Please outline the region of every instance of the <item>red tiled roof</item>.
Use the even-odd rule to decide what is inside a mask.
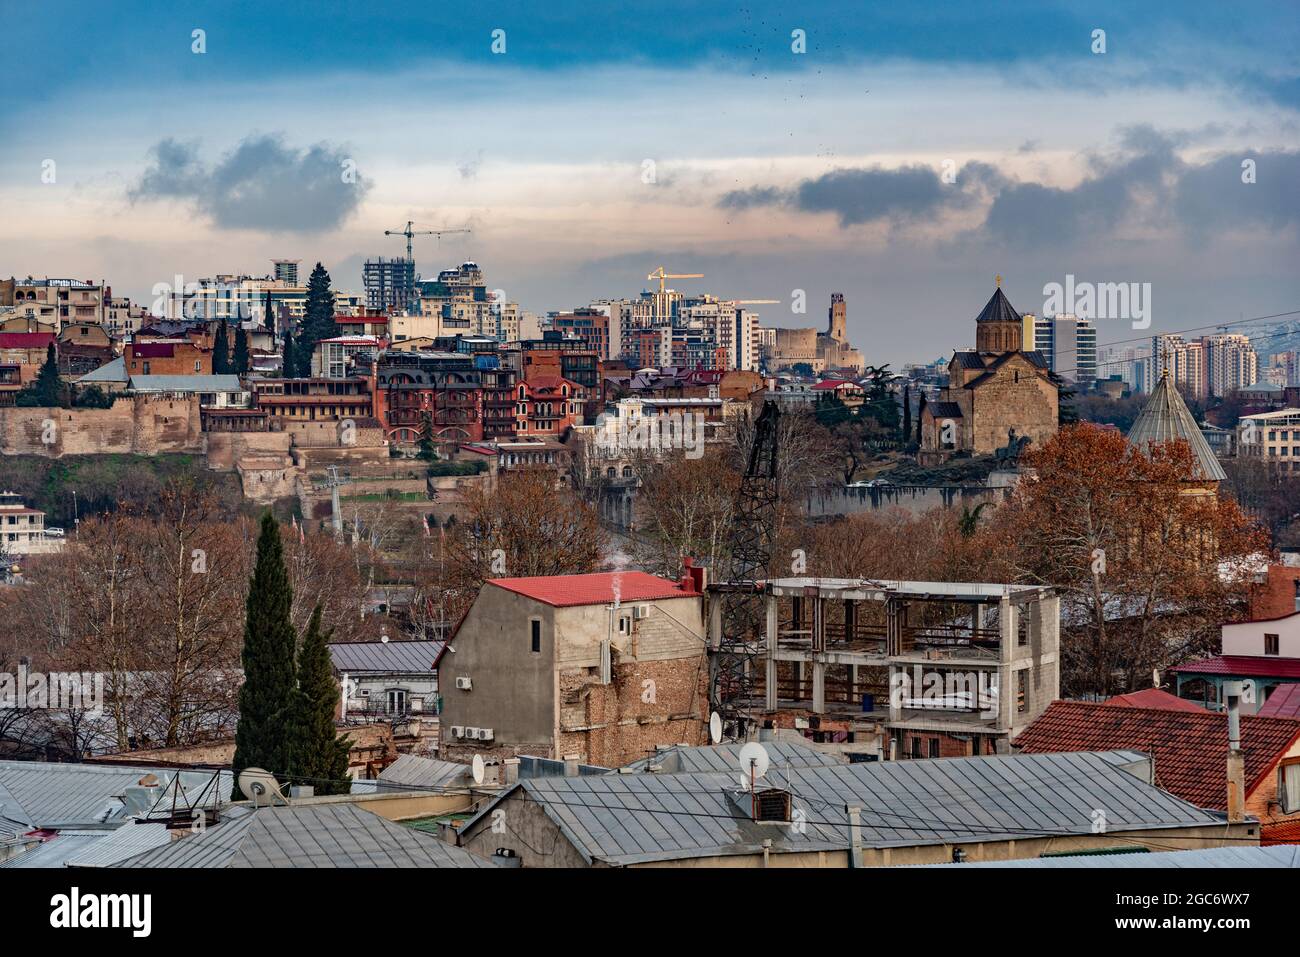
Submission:
[[[1140,691],[1113,697],[1104,702],[1108,705],[1137,708],[1190,711],[1203,713],[1206,709],[1189,700],[1183,699],[1157,688],[1148,688]]]
[[[0,348],[21,349],[47,348],[49,344],[55,342],[56,336],[52,333],[0,333]]]
[[[1190,662],[1174,667],[1172,671],[1185,674],[1239,675],[1253,677],[1268,677],[1300,679],[1300,658],[1290,658],[1259,656],[1219,656]]]
[[[1269,846],[1289,844],[1300,844],[1300,818],[1273,823],[1264,823],[1261,828],[1260,846]]]
[[[1267,717],[1290,718],[1300,718],[1300,683],[1292,683],[1277,686],[1257,712],[1258,716]]]
[[[833,390],[845,386],[860,388],[857,384],[849,380],[824,380],[811,387],[815,390]]]
[[[492,579],[486,582],[543,603],[557,607],[613,604],[616,589],[620,603],[640,602],[696,596],[696,591],[683,589],[680,583],[637,571],[558,576]]]
[[[1117,707],[1105,703],[1056,701],[1012,742],[1023,753],[1037,753],[1129,749],[1154,754],[1157,786],[1201,808],[1226,809],[1227,715],[1223,713]],[[1300,721],[1244,715],[1241,720],[1247,796],[1300,736]]]

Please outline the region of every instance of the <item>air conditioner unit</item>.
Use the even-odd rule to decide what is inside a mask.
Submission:
[[[638,620],[647,618],[649,616],[650,608],[649,604],[634,605],[633,613],[633,617]]]
[[[458,676],[456,679],[456,688],[462,690],[472,690],[472,679],[468,676]]]
[[[465,738],[472,740],[477,740],[480,735],[480,729],[472,727],[467,727],[465,730]]]
[[[451,736],[457,738],[465,738],[465,728],[462,726],[456,726],[454,725],[450,727]]]
[[[481,728],[479,731],[479,740],[490,741],[494,739],[494,733],[493,729],[487,728]]]

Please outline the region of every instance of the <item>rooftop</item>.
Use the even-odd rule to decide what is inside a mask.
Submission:
[[[1161,689],[1149,688],[1136,692],[1115,696],[1107,700],[1105,704],[1115,706],[1197,712],[1203,712],[1207,709],[1189,700],[1180,698]]]
[[[369,673],[415,673],[431,671],[443,647],[443,643],[439,641],[376,641],[331,643],[328,647],[335,672],[355,675]]]
[[[1127,436],[1129,444],[1146,453],[1151,444],[1161,444],[1177,440],[1185,441],[1189,445],[1196,465],[1198,478],[1209,481],[1225,481],[1227,476],[1170,377],[1166,374],[1161,377],[1151,396],[1130,429]]]
[[[1202,675],[1208,674],[1253,677],[1287,678],[1300,680],[1300,658],[1291,658],[1264,656],[1217,656],[1184,663],[1171,669],[1174,673]]]
[[[697,593],[684,589],[680,583],[637,571],[574,575],[489,579],[486,583],[555,607],[563,607],[651,601],[678,598],[695,597]]]
[[[1121,748],[1153,754],[1156,784],[1181,798],[1203,808],[1225,809],[1227,796],[1226,760],[1228,747],[1227,714],[1215,712],[1122,707],[1096,702],[1057,701],[1015,738],[1012,745],[1026,755]],[[1300,736],[1300,721],[1246,715],[1241,718],[1242,747],[1244,752],[1247,794]]]

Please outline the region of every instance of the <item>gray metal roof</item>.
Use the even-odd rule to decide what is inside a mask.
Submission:
[[[112,832],[100,831],[73,831],[61,831],[61,832],[29,850],[0,864],[0,869],[55,868],[65,866],[68,859],[88,851]]]
[[[459,787],[469,786],[472,771],[468,765],[422,757],[416,755],[402,754],[379,774],[380,790],[386,790],[385,785],[402,786],[422,788]]]
[[[543,810],[585,859],[623,865],[673,859],[760,853],[763,840],[771,840],[773,853],[846,849],[850,838],[845,805],[859,806],[863,846],[877,848],[994,841],[1040,836],[1091,834],[1096,808],[1105,810],[1110,831],[1222,824],[1223,816],[1197,808],[1142,781],[1116,765],[1113,753],[1076,752],[1056,754],[978,757],[786,768],[768,772],[763,785],[789,787],[794,812],[802,817],[804,827],[752,822],[733,799],[740,772],[697,774],[625,774],[522,780],[463,827],[468,833],[496,804],[520,791]]]
[[[78,383],[117,382],[126,382],[129,378],[126,370],[124,357],[118,357],[77,379]]]
[[[713,772],[734,774],[738,767],[738,755],[743,746],[739,742],[701,747],[682,746],[670,748],[610,772],[618,774],[649,772],[652,767],[658,767],[656,773],[667,774]],[[774,768],[789,766],[811,767],[836,765],[842,763],[833,756],[793,741],[763,742]]]
[[[346,672],[352,675],[371,673],[415,673],[430,672],[444,642],[439,641],[369,641],[359,642],[332,643],[328,645],[333,666],[337,674]]]
[[[1193,455],[1199,478],[1212,481],[1225,481],[1227,476],[1170,377],[1166,374],[1161,377],[1151,396],[1130,429],[1127,438],[1130,444],[1146,453],[1150,444],[1182,440],[1187,442]]]
[[[129,388],[136,391],[185,392],[239,392],[243,391],[238,375],[131,375],[129,381]]]
[[[1195,850],[1149,853],[1099,854],[1025,859],[1011,861],[929,865],[935,867],[975,867],[1058,868],[1137,869],[1162,868],[1300,868],[1300,845],[1279,845],[1270,847],[1247,846],[1232,846]]]
[[[145,851],[165,845],[171,841],[171,833],[163,823],[128,822],[65,859],[65,867],[108,867]]]
[[[128,789],[150,773],[160,780],[160,788],[165,788],[179,772],[183,787],[194,789],[210,781],[214,771],[178,771],[173,768],[159,768],[24,761],[0,761],[0,817],[32,828],[115,827],[134,813],[145,813],[152,800],[138,806],[130,806],[123,799]],[[230,787],[228,774],[224,783],[228,795]]]
[[[233,810],[220,822],[202,833],[189,835],[114,865],[133,868],[409,868],[494,867],[492,863],[430,835],[388,821],[352,803],[326,803],[320,804]]]

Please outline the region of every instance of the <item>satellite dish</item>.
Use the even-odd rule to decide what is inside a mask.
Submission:
[[[740,769],[747,783],[751,778],[755,780],[762,778],[766,773],[770,764],[770,760],[767,750],[760,742],[749,742],[742,747],[739,753],[738,758]]]
[[[240,790],[256,807],[272,805],[277,798],[282,802],[287,804],[287,800],[281,791],[278,783],[273,775],[263,769],[251,767],[241,772],[237,782]]]
[[[720,716],[717,712],[713,712],[710,717],[709,727],[711,743],[716,744],[720,743],[722,736],[722,721]]]
[[[485,774],[485,766],[484,761],[481,755],[476,754],[473,758],[472,765],[472,776],[475,783],[481,785],[483,782]]]
[[[389,642],[389,637],[386,633],[382,633],[380,639],[381,643],[385,643],[385,644]]]

